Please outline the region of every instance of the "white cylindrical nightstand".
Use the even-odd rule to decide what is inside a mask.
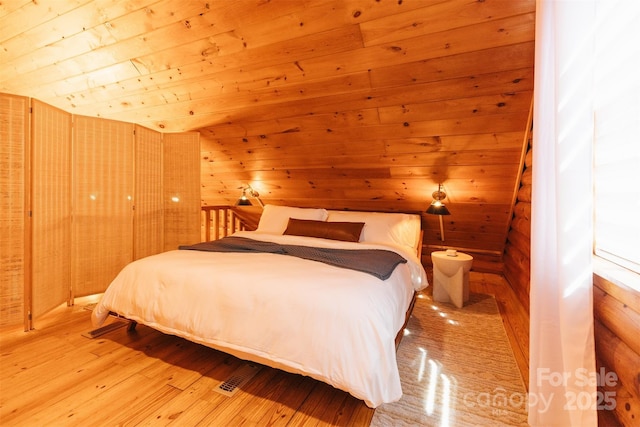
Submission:
[[[433,266],[433,276],[434,280],[433,289],[433,297],[434,301],[445,302],[451,302],[460,309],[469,297],[469,272],[472,265],[473,257],[467,254],[459,252],[455,253],[455,257],[447,254],[455,251],[434,251],[431,255]]]

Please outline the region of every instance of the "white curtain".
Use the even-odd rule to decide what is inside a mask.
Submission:
[[[593,113],[591,91],[592,87],[594,0],[538,0],[536,11],[536,41],[533,148],[532,232],[531,245],[529,417],[530,426],[597,426],[594,346],[592,296],[593,187],[592,181]]]

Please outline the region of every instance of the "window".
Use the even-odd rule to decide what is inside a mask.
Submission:
[[[595,31],[594,62],[594,108],[595,130],[594,138],[595,236],[595,254],[624,268],[640,274],[640,78],[640,9],[640,3],[632,0],[603,0],[596,2],[597,25]]]

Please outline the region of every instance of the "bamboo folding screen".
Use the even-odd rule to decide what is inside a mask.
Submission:
[[[161,252],[164,247],[164,233],[163,192],[162,135],[158,132],[139,126],[135,126],[135,187],[134,244],[134,259],[138,259],[143,257]]]
[[[193,243],[200,235],[199,133],[165,135],[130,123],[72,115],[36,100],[0,93],[0,165],[2,169],[0,209],[0,256],[2,273],[0,283],[0,327],[25,323],[25,330],[33,328],[32,319],[64,302],[73,303],[73,297],[102,293],[124,265],[135,259],[161,252],[166,242],[172,242],[171,249],[184,242]],[[171,226],[165,227],[167,217]]]
[[[32,139],[31,162],[31,190],[32,236],[31,244],[32,258],[32,300],[31,311],[34,318],[44,313],[70,298],[71,278],[71,260],[69,256],[71,245],[71,114],[36,100],[32,100],[32,110],[31,131]]]
[[[0,326],[19,323],[25,321],[24,296],[25,271],[29,271],[28,266],[28,254],[24,243],[29,230],[26,218],[28,168],[29,140],[29,98],[19,96],[0,94],[0,167],[1,171],[0,180],[0,261],[1,265],[0,286]]]
[[[201,237],[200,208],[201,203],[200,192],[200,155],[199,132],[185,133],[163,134],[164,176],[164,233],[165,239],[164,250],[176,249],[180,244],[191,244],[199,242]]]
[[[134,124],[82,116],[74,116],[73,174],[74,192],[73,199],[72,254],[72,284],[75,296],[91,295],[105,290],[105,285],[111,282],[121,268],[133,259],[133,160]]]

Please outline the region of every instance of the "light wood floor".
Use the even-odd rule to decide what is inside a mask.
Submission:
[[[20,329],[4,330],[0,334],[0,426],[63,425],[239,425],[280,426],[317,425],[368,426],[374,411],[348,394],[306,377],[290,374],[265,367],[232,399],[211,390],[243,362],[234,357],[139,325],[136,332],[127,334],[123,328],[92,340],[80,335],[90,329],[89,311],[83,308],[92,299],[79,299],[74,307],[61,307],[36,321],[36,330],[26,333]],[[471,272],[471,291],[495,295],[519,366],[526,382],[528,369],[528,318],[502,276]]]

